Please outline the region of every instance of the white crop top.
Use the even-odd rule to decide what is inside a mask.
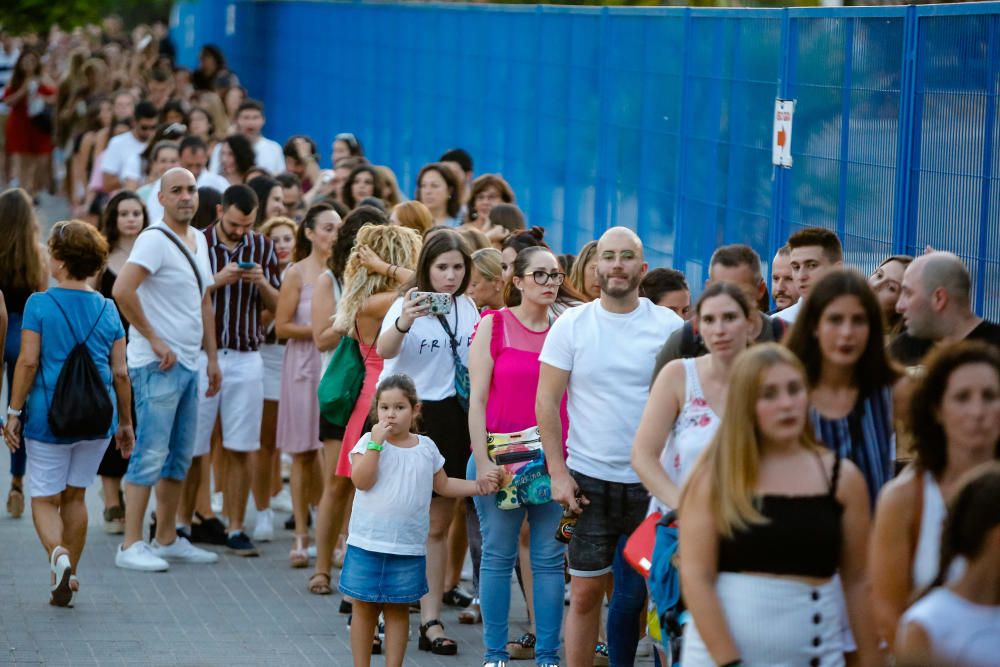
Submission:
[[[960,665],[964,667],[995,667],[1000,659],[1000,606],[986,606],[973,603],[959,596],[947,588],[937,588],[917,602],[903,614],[900,624],[900,629],[910,622],[918,624],[926,633],[930,640],[935,664]]]

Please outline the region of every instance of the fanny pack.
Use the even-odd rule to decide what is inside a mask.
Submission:
[[[519,432],[509,433],[489,433],[487,437],[487,457],[504,471],[504,483],[496,495],[496,506],[502,510],[516,509],[524,505],[540,505],[551,501],[551,484],[544,457],[539,428],[535,426]]]

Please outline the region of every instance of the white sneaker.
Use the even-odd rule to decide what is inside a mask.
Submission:
[[[253,541],[264,542],[268,542],[272,541],[274,536],[273,519],[273,510],[270,508],[257,512],[256,521],[253,536]]]
[[[307,546],[307,556],[310,558],[315,559],[317,555],[316,545],[314,543]]]
[[[224,500],[223,493],[220,491],[212,494],[211,497],[211,508],[213,513],[218,514],[222,514],[224,505]]]
[[[154,553],[148,544],[140,540],[132,544],[128,549],[123,549],[120,544],[115,556],[115,565],[120,568],[151,572],[169,570],[169,563]]]
[[[270,507],[275,510],[282,512],[289,513],[293,512],[291,497],[287,486],[284,486],[280,492],[271,498]]]
[[[152,553],[164,560],[182,562],[202,564],[208,564],[217,562],[219,557],[216,553],[193,546],[187,538],[178,535],[176,539],[170,544],[165,546],[154,540],[150,547]]]

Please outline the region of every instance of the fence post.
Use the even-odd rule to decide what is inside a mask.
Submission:
[[[772,255],[777,249],[783,245],[788,235],[785,207],[788,172],[786,168],[772,165],[772,205],[768,252]],[[790,81],[792,65],[792,50],[795,46],[792,34],[792,24],[789,9],[782,9],[781,18],[780,60],[777,96],[782,99],[788,99],[790,92]]]
[[[852,90],[853,50],[855,19],[848,16],[843,18],[845,25],[844,61],[842,78],[841,135],[839,174],[838,203],[837,211],[836,232],[842,242],[846,242],[847,183],[849,176],[849,162],[851,99]]]
[[[608,93],[609,67],[608,59],[609,35],[609,11],[607,6],[601,8],[598,32],[598,76],[599,100],[597,126],[598,137],[597,141],[598,157],[596,167],[596,183],[594,203],[594,236],[598,237],[611,226],[611,201],[614,188],[610,187],[609,181],[617,176],[614,168],[615,152],[610,148],[612,139],[608,123],[611,101]]]
[[[989,231],[993,151],[993,140],[995,129],[998,65],[998,15],[989,15],[987,59],[988,58],[985,124],[983,135],[983,168],[980,207],[980,222],[977,249],[978,268],[975,272],[975,312],[983,313],[985,294],[987,245],[989,240]]]
[[[911,188],[915,187],[912,176],[912,170],[915,165],[914,138],[914,123],[917,100],[916,95],[916,72],[919,22],[915,6],[911,5],[905,8],[902,51],[902,68],[900,86],[900,107],[898,127],[894,205],[894,220],[892,234],[892,254],[908,254],[910,249],[915,243],[915,216],[911,217]]]

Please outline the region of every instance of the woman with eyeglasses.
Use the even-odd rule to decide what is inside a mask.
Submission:
[[[553,320],[551,309],[560,297],[566,300],[575,298],[553,253],[547,248],[536,246],[520,250],[512,264],[512,276],[506,287],[506,308],[485,313],[474,337],[469,356],[470,390],[469,428],[472,447],[466,477],[482,479],[498,467],[488,457],[487,444],[489,434],[507,434],[537,427],[534,402],[540,367],[538,356]],[[564,588],[563,559],[564,545],[553,539],[563,511],[554,501],[506,510],[497,508],[498,494],[474,499],[484,542],[479,582],[480,602],[484,622],[485,665],[496,667],[511,659],[508,643],[511,574],[518,554],[519,534],[526,517],[530,532],[530,553],[537,641],[534,654],[538,665],[558,665],[559,635],[562,619]],[[568,430],[565,401],[562,406],[563,434]]]

